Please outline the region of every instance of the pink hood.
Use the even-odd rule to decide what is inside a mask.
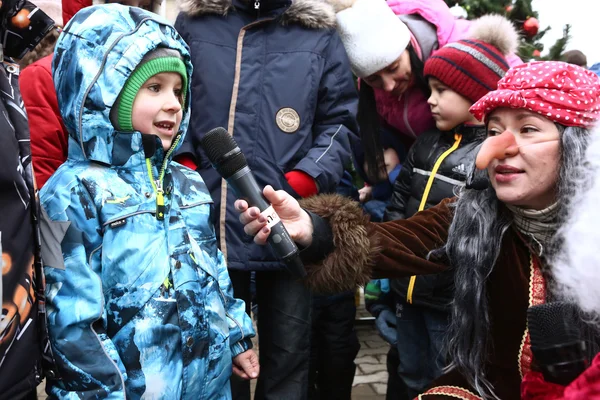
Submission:
[[[418,89],[414,88],[405,92],[399,100],[381,90],[375,90],[375,98],[379,115],[390,125],[403,134],[415,138],[425,131],[435,127],[426,98]],[[418,14],[436,27],[439,48],[466,37],[471,25],[471,21],[455,19],[445,2],[441,0],[388,0],[387,3],[396,15]],[[511,67],[523,63],[516,55],[510,55],[507,59]]]

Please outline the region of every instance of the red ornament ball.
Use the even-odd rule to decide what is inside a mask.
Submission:
[[[533,56],[535,57],[539,57],[541,56],[541,52],[539,50],[535,49],[532,53]]]
[[[539,30],[539,22],[536,18],[532,17],[529,17],[523,24],[523,29],[528,36],[533,36],[537,34]]]
[[[508,13],[513,12],[511,11],[515,8],[514,7],[513,5],[509,5],[505,7],[506,12]]]

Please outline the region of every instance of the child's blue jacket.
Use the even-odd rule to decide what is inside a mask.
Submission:
[[[170,160],[183,140],[189,121],[189,91],[186,98],[180,131],[166,156],[157,137],[151,137],[150,146],[139,132],[130,133],[116,132],[109,120],[110,109],[127,79],[145,54],[159,46],[176,49],[182,54],[190,77],[192,70],[187,46],[169,23],[158,16],[139,9],[113,4],[82,9],[67,25],[57,44],[53,61],[53,74],[60,109],[69,133],[69,157],[42,189],[44,254],[48,313],[51,342],[62,380],[48,382],[47,389],[52,397],[70,399],[230,399],[229,379],[232,369],[232,357],[250,348],[254,332],[243,302],[233,298],[231,283],[223,257],[217,247],[212,218],[212,200],[199,174]]]

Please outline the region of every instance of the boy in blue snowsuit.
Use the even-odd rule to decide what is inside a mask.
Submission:
[[[42,189],[43,224],[50,336],[61,379],[48,382],[47,392],[57,398],[94,398],[229,399],[231,370],[246,379],[258,376],[258,362],[249,339],[255,335],[243,302],[234,298],[224,259],[219,251],[211,221],[212,200],[199,174],[171,160],[183,140],[189,122],[189,82],[192,71],[188,48],[172,26],[157,15],[135,8],[113,4],[85,8],[73,17],[57,43],[53,63],[53,74],[60,110],[69,134],[69,157]]]

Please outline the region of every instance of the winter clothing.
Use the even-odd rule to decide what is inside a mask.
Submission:
[[[424,75],[436,78],[456,92],[474,103],[489,92],[496,89],[498,80],[503,77],[510,67],[500,52],[494,46],[479,40],[462,40],[447,45],[441,49],[434,55],[429,58],[425,64]]]
[[[590,366],[567,387],[545,381],[541,372],[531,371],[525,375],[521,387],[521,400],[568,400],[593,399],[600,398],[600,353],[593,360]]]
[[[309,399],[314,400],[350,400],[356,367],[354,360],[360,348],[360,344],[354,329],[354,324],[356,313],[356,306],[353,292],[347,292],[341,296],[331,296],[320,301],[316,300],[312,311],[311,358],[311,363],[309,379]]]
[[[297,170],[293,170],[285,174],[285,177],[287,181],[294,190],[301,197],[308,197],[314,195],[318,193],[318,188],[314,180],[311,176],[302,171]]]
[[[167,399],[228,399],[232,358],[250,348],[253,328],[242,301],[234,299],[223,256],[218,250],[212,224],[210,195],[198,174],[172,161],[172,156],[181,143],[189,122],[189,99],[183,106],[183,119],[171,148],[165,153],[158,138],[137,132],[123,133],[115,130],[109,119],[110,110],[125,83],[147,52],[159,46],[173,49],[182,54],[188,77],[193,70],[187,47],[175,30],[166,20],[137,8],[113,4],[86,8],[78,13],[67,26],[58,43],[53,61],[54,79],[61,112],[69,132],[69,158],[55,173],[40,193],[45,212],[47,255],[45,262],[51,342],[58,356],[62,380],[47,382],[47,392],[59,399],[73,396],[120,398],[160,397]],[[161,211],[168,216],[160,219]]]
[[[30,156],[28,123],[23,109],[18,85],[19,67],[13,60],[5,58],[0,65],[0,131],[2,135],[0,149],[0,159],[2,163],[0,170],[0,206],[4,213],[0,221],[0,249],[2,253],[2,275],[0,279],[0,299],[2,303],[2,319],[0,325],[0,399],[5,400],[20,398],[34,389],[43,378],[42,367],[42,354],[47,342],[47,333],[45,327],[46,315],[43,308],[44,294],[40,251],[39,226],[39,205],[36,199]]]
[[[328,0],[336,9],[337,28],[349,58],[352,70],[357,77],[364,78],[387,67],[397,59],[406,48],[410,40],[410,33],[404,23],[398,19],[385,2],[380,0]]]
[[[454,197],[456,187],[463,187],[468,171],[475,159],[478,147],[486,137],[486,130],[484,126],[473,126],[463,125],[456,128],[454,136],[451,132],[432,131],[421,135],[409,152],[394,186],[394,193],[384,216],[384,221],[409,218],[417,213],[425,195],[432,169],[444,153],[454,148],[443,160],[439,166],[424,205],[425,209],[434,206],[446,198]],[[393,280],[390,285],[398,297],[415,305],[423,306],[441,311],[448,310],[453,297],[453,273],[450,271],[440,274],[416,277],[411,286],[409,279]]]
[[[146,54],[140,63],[133,72],[126,82],[117,100],[111,110],[111,122],[116,129],[121,131],[130,132],[134,131],[132,123],[132,112],[133,104],[137,94],[144,83],[150,78],[158,73],[167,72],[171,72],[178,73],[182,79],[182,86],[181,97],[185,103],[186,91],[188,85],[185,65],[177,51],[160,48]]]
[[[543,62],[537,61],[517,66],[510,70],[503,79],[498,82],[498,90],[488,94],[471,107],[470,111],[480,120],[497,107],[507,107],[523,109],[539,113],[551,120],[562,125],[590,127],[594,125],[600,117],[600,79],[592,72],[576,65],[559,62]]]
[[[60,114],[52,77],[51,68],[53,53],[31,64],[21,72],[20,81],[22,94],[29,121],[31,136],[31,147],[32,159],[36,181],[39,188],[43,187],[48,179],[67,158],[68,152],[68,133]],[[93,1],[83,0],[65,0],[62,10],[62,15],[65,25],[72,16],[83,7],[91,5]]]
[[[58,104],[51,73],[52,54],[30,65],[22,71],[20,78],[23,100],[27,111],[31,134],[31,148],[35,177],[39,188],[43,187],[48,179],[67,158],[68,150],[68,135],[58,108]]]
[[[427,61],[432,54],[447,44],[468,37],[473,21],[459,20],[454,18],[446,4],[441,0],[389,0],[388,4],[394,12],[408,27],[412,35],[411,42],[423,62]],[[435,126],[427,101],[426,95],[417,87],[412,86],[399,98],[378,89],[374,89],[378,113],[387,123],[396,129],[403,135],[414,138]],[[510,66],[516,66],[522,61],[513,54],[507,57]]]
[[[287,191],[296,197],[314,192],[314,187],[297,180],[298,174],[285,175],[295,170],[311,178],[319,192],[334,192],[346,165],[351,164],[350,141],[357,131],[355,118],[357,99],[348,60],[339,37],[335,31],[335,13],[329,4],[313,0],[264,0],[257,2],[242,0],[186,0],[181,3],[181,12],[175,26],[189,45],[195,71],[192,81],[193,90],[190,132],[180,151],[180,155],[193,155],[219,212],[216,220],[221,249],[231,270],[241,270],[245,276],[234,281],[234,294],[247,296],[250,271],[256,271],[261,374],[258,380],[255,395],[257,399],[269,398],[306,399],[309,371],[311,292],[303,282],[293,279],[268,247],[258,246],[244,233],[233,205],[237,197],[211,166],[199,145],[204,133],[218,126],[227,127],[244,153],[259,185],[269,184]],[[246,382],[234,389],[234,396],[250,397],[250,385]]]
[[[217,126],[227,127],[244,153],[260,186],[271,184],[277,189],[284,189],[298,197],[283,175],[292,170],[303,171],[314,179],[320,192],[333,192],[341,178],[345,166],[350,164],[350,139],[357,131],[355,119],[357,100],[346,55],[339,37],[333,28],[335,21],[333,9],[327,4],[310,0],[284,1],[263,1],[258,12],[250,2],[221,0],[209,2],[205,0],[188,0],[182,3],[183,12],[178,16],[175,26],[191,48],[192,59],[197,73],[193,76],[192,87],[197,89],[192,99],[192,116],[189,135],[179,153],[196,155],[199,171],[205,180],[220,213],[217,227],[221,248],[227,259],[229,268],[248,270],[281,270],[283,266],[268,248],[254,245],[251,237],[245,235],[233,206],[236,196],[224,184],[203,153],[199,142],[205,133]]]
[[[398,373],[406,385],[410,399],[424,391],[434,379],[438,377],[444,364],[443,332],[447,331],[450,320],[450,307],[454,293],[454,270],[449,270],[438,274],[414,276],[408,278],[391,280],[390,285],[395,305],[397,320],[397,348],[400,355]],[[477,148],[486,137],[486,127],[461,125],[455,129],[454,135],[450,132],[431,131],[419,136],[404,162],[400,173],[394,185],[394,191],[384,217],[384,221],[409,218],[421,210],[435,205],[446,198],[453,197],[457,189],[463,186],[477,153]],[[429,181],[435,172],[435,180]],[[438,169],[434,171],[436,164]]]
[[[447,199],[438,205],[421,212],[409,219],[392,221],[380,224],[361,222],[360,209],[352,207],[349,201],[332,195],[319,195],[303,201],[306,209],[320,216],[322,210],[331,210],[326,218],[334,233],[333,238],[313,237],[314,246],[328,248],[325,243],[316,243],[319,239],[329,243],[333,240],[338,245],[331,253],[321,252],[326,264],[337,260],[336,268],[342,269],[356,266],[356,261],[343,261],[349,252],[355,252],[356,256],[372,262],[365,264],[364,272],[369,272],[373,264],[373,274],[378,277],[398,278],[416,274],[440,273],[448,269],[446,260],[428,259],[427,255],[447,241],[449,227],[453,216],[452,199]],[[498,259],[486,283],[489,298],[490,338],[486,376],[491,383],[498,398],[505,400],[520,400],[519,388],[522,376],[534,368],[526,320],[527,307],[545,302],[546,294],[545,281],[540,260],[517,231],[511,228],[505,233]],[[451,400],[456,399],[471,400],[480,398],[456,369],[444,374],[434,382],[429,390],[419,397],[424,400],[436,399]],[[339,233],[345,226],[353,226],[352,230],[345,229],[346,241],[340,241]],[[351,220],[356,223],[348,225]]]

